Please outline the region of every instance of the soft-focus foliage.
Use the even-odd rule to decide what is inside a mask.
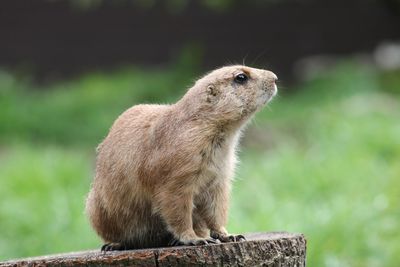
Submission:
[[[347,62],[305,83],[292,94],[282,93],[256,117],[246,133],[240,155],[241,160],[233,192],[229,231],[237,232],[274,231],[304,232],[308,240],[308,266],[395,266],[400,260],[400,207],[400,87],[399,72],[384,73]],[[132,104],[143,102],[171,102],[176,100],[197,76],[196,69],[182,67],[178,65],[167,70],[148,70],[128,69],[109,74],[95,73],[71,82],[54,85],[48,90],[34,90],[29,82],[23,82],[3,72],[0,77],[0,260],[16,257],[21,257],[99,247],[101,243],[90,228],[83,212],[85,195],[88,190],[93,170],[95,145],[102,140],[115,117]]]

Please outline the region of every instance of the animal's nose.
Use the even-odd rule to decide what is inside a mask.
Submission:
[[[269,81],[275,83],[278,79],[277,75],[274,73],[270,71],[266,71],[266,76]]]
[[[277,75],[271,72],[271,74],[273,82],[279,81],[278,80],[278,79]]]

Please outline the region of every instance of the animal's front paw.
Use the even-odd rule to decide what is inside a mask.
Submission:
[[[211,238],[200,238],[198,239],[185,239],[187,240],[180,239],[172,239],[169,244],[171,246],[195,246],[211,244],[217,244],[221,242],[217,239]]]
[[[128,249],[124,244],[120,243],[106,243],[108,244],[104,244],[101,248],[101,251],[105,252],[108,251],[115,251],[126,250]]]
[[[230,235],[226,233],[224,233],[217,231],[211,231],[210,234],[211,237],[215,239],[219,240],[224,243],[229,242],[239,242],[244,241],[246,240],[244,236],[242,235]]]

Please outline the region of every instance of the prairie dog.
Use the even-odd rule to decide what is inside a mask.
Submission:
[[[227,223],[230,189],[236,161],[235,151],[242,128],[255,112],[261,109],[277,92],[276,75],[270,71],[237,65],[223,67],[213,71],[198,80],[177,103],[170,105],[135,105],[119,116],[111,128],[109,133],[97,150],[96,172],[86,203],[86,212],[93,227],[105,243],[101,250],[116,250],[174,245],[195,245],[219,242],[235,241],[242,238],[229,235],[225,227]]]

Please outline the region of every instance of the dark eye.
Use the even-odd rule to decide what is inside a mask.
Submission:
[[[235,82],[241,84],[245,83],[248,79],[248,76],[246,74],[242,73],[238,74],[237,74],[234,79]]]

